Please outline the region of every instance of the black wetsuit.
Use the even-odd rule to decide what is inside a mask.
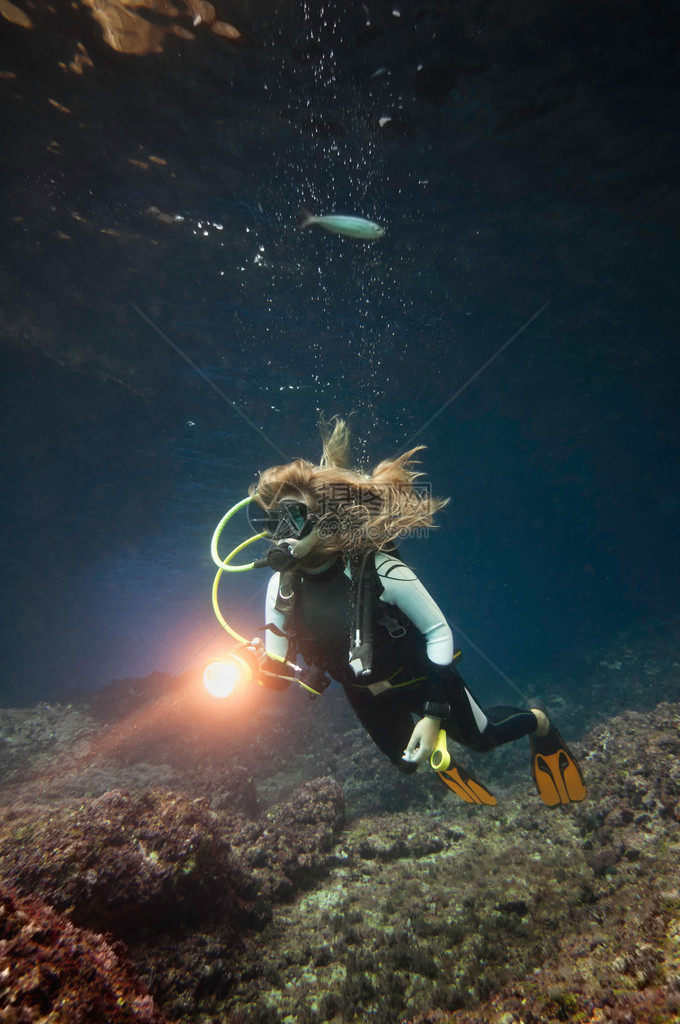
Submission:
[[[422,716],[424,702],[450,706],[440,723],[451,739],[477,751],[485,751],[533,732],[537,721],[532,712],[514,707],[498,706],[483,710],[471,694],[453,663],[439,666],[428,657],[426,638],[404,614],[392,605],[379,600],[380,584],[372,589],[373,647],[371,676],[357,678],[349,663],[349,651],[356,618],[356,588],[346,574],[343,562],[339,558],[328,570],[317,574],[302,573],[293,581],[294,595],[291,611],[281,620],[289,642],[288,656],[292,657],[299,652],[307,663],[322,666],[331,677],[343,686],[353,710],[380,750],[403,772],[409,773],[417,770],[417,764],[401,759],[414,727],[413,715]],[[389,687],[380,688],[381,681],[389,681]]]

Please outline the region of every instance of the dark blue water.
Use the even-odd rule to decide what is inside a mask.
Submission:
[[[554,111],[525,112],[538,78],[580,46],[554,10],[554,36],[532,41],[522,58],[517,27],[507,28],[503,59],[489,42],[486,68],[460,80],[436,103],[399,73],[398,50],[414,75],[424,45],[420,36],[383,37],[375,53],[350,43],[335,22],[333,49],[321,25],[303,18],[279,38],[268,22],[261,49],[224,51],[212,37],[193,46],[175,41],[157,58],[117,55],[92,35],[95,68],[81,79],[44,75],[20,117],[15,95],[40,59],[39,35],[12,30],[21,57],[18,82],[7,89],[9,119],[23,146],[6,159],[9,187],[3,276],[6,311],[2,354],[3,480],[2,702],[25,703],[157,670],[173,673],[223,644],[210,607],[212,530],[224,511],[246,493],[258,470],[287,457],[319,458],[318,415],[351,414],[357,462],[366,468],[401,450],[413,435],[425,446],[422,471],[436,494],[452,498],[431,538],[406,542],[402,550],[465,638],[466,674],[478,692],[512,697],[503,679],[473,647],[516,682],[561,673],[578,698],[585,659],[644,629],[674,620],[679,609],[678,244],[670,187],[677,167],[667,135],[678,90],[670,65],[656,75],[665,35],[641,14],[644,45],[635,49],[635,23],[595,74],[592,46],[608,32],[598,18],[582,37],[584,67],[571,67]],[[303,205],[371,216],[387,226],[386,238],[371,245],[295,227]],[[225,583],[224,602],[243,631],[257,628],[264,576],[253,574]],[[55,121],[39,102],[55,90],[74,113]],[[321,59],[290,58],[291,39],[321,46]],[[494,82],[498,61],[506,60],[513,103]],[[400,132],[376,129],[377,116],[391,114]],[[75,25],[60,37],[66,50],[82,30]],[[60,156],[45,152],[52,135],[59,136]],[[247,534],[246,519],[228,535],[236,541]],[[394,75],[370,78],[386,62]]]

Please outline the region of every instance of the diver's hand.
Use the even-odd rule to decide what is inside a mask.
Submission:
[[[267,653],[265,644],[261,638],[257,637],[236,650],[249,662],[256,678],[267,688],[279,690],[285,689],[290,685],[291,679],[287,677],[288,665],[285,661],[271,658]]]
[[[255,673],[259,674],[262,670],[269,669],[271,660],[267,654],[264,641],[259,637],[255,637],[249,642],[237,648],[237,652],[249,662]]]
[[[440,719],[424,716],[416,725],[413,731],[407,747],[403,755],[403,760],[415,763],[420,763],[429,760],[435,748],[440,728]]]

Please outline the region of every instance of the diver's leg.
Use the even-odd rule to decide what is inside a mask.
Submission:
[[[451,686],[449,692],[450,716],[442,725],[453,739],[479,752],[484,752],[537,731],[542,722],[534,711],[510,706],[495,706],[484,710],[478,703],[455,668],[451,667]]]
[[[485,751],[536,732],[539,723],[536,715],[532,710],[522,709],[512,706],[494,706],[485,710],[489,723],[480,738],[480,744],[474,748],[480,751]]]
[[[418,764],[406,762],[401,758],[413,732],[413,720],[411,712],[399,692],[388,692],[375,696],[361,688],[348,686],[345,690],[349,701],[359,721],[378,747],[402,773],[410,774],[417,770]]]
[[[450,690],[451,716],[443,725],[453,738],[480,753],[529,734],[531,743],[532,774],[540,796],[544,803],[551,807],[581,801],[587,796],[586,786],[577,761],[562,738],[556,727],[551,723],[542,708],[535,707],[529,710],[508,706],[497,706],[484,710],[475,700],[456,670],[452,669],[458,678],[458,685]]]

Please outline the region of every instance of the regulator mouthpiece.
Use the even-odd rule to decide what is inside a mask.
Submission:
[[[290,544],[286,543],[272,545],[267,553],[266,558],[262,560],[273,570],[277,572],[283,572],[295,567],[298,560]]]

